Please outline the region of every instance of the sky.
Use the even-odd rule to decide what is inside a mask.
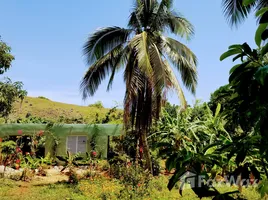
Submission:
[[[98,28],[110,26],[126,27],[133,4],[133,0],[100,0],[96,1],[90,0],[81,0],[77,1],[69,0],[48,0],[44,1],[28,0],[1,0],[0,25],[0,33],[2,40],[12,47],[12,53],[16,59],[12,64],[12,68],[4,75],[0,75],[0,79],[8,76],[14,81],[22,81],[30,97],[44,96],[55,101],[81,105],[87,105],[101,100],[105,107],[111,107],[117,104],[122,105],[125,89],[122,73],[117,74],[111,91],[107,92],[106,88],[108,80],[103,82],[94,96],[84,101],[79,88],[81,80],[88,67],[82,53],[82,47],[89,36]],[[177,38],[192,49],[198,59],[198,84],[197,91],[195,96],[185,90],[185,96],[190,105],[197,99],[208,101],[211,93],[221,86],[228,83],[229,70],[235,64],[229,59],[221,62],[218,57],[227,50],[229,45],[247,42],[251,46],[255,47],[254,38],[256,27],[256,21],[252,15],[236,29],[229,26],[222,13],[221,0],[204,0],[200,1],[194,0],[175,0],[174,7],[195,26],[195,34],[191,41],[187,42]],[[180,104],[175,93],[170,93],[167,97],[172,104]]]

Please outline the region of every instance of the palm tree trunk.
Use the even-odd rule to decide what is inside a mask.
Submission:
[[[146,131],[143,131],[141,135],[141,139],[143,148],[143,154],[145,158],[146,162],[146,168],[152,173],[153,173],[152,162],[150,153],[149,146],[148,144]]]

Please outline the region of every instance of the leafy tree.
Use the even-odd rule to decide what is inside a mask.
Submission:
[[[238,102],[234,99],[237,95],[234,90],[229,84],[228,84],[219,88],[214,92],[211,95],[210,100],[208,103],[208,105],[215,114],[218,103],[219,104],[221,104],[221,108],[222,114],[223,115],[226,122],[225,127],[226,131],[232,135],[233,135],[237,134],[239,129],[240,129],[239,119],[240,117],[239,113],[237,109],[238,105],[237,106]],[[251,128],[250,124],[249,123],[246,129],[245,127],[244,129],[250,130]],[[244,127],[247,125],[243,124]]]
[[[229,158],[236,155],[235,160],[237,165],[243,164],[247,157],[250,157],[261,163],[262,167],[268,179],[267,165],[268,157],[268,151],[267,147],[268,143],[268,98],[267,94],[268,86],[268,61],[267,63],[268,46],[267,42],[268,36],[267,25],[268,27],[268,7],[266,7],[255,13],[260,19],[258,28],[255,37],[255,41],[259,48],[257,49],[252,49],[247,43],[231,45],[228,51],[221,55],[221,60],[234,55],[233,61],[241,58],[241,63],[234,66],[230,71],[229,81],[231,88],[235,92],[235,96],[232,98],[232,102],[235,102],[236,110],[239,114],[238,122],[243,130],[243,135],[233,138],[233,142],[228,145],[223,146],[222,150],[229,152]],[[268,192],[265,185],[263,185],[261,191],[262,195]]]
[[[13,55],[10,54],[11,50],[11,46],[10,48],[6,43],[1,40],[1,36],[0,39],[0,74],[2,74],[10,68],[11,66],[12,61],[15,59]]]
[[[164,111],[162,119],[158,123],[158,129],[156,133],[152,135],[150,139],[155,140],[152,142],[158,145],[160,155],[167,156],[166,166],[169,171],[175,168],[175,172],[169,182],[168,187],[171,190],[184,174],[190,171],[195,174],[192,178],[194,178],[196,185],[192,189],[199,198],[215,196],[215,199],[225,197],[230,199],[234,199],[228,196],[231,193],[220,194],[214,187],[212,191],[206,184],[199,185],[198,180],[198,175],[204,175],[204,183],[208,178],[208,173],[215,165],[220,166],[227,162],[226,154],[219,153],[216,147],[220,144],[225,144],[231,141],[231,138],[228,133],[224,128],[224,120],[220,112],[221,107],[219,103],[214,114],[206,104],[196,104],[193,108],[189,107],[182,113],[177,112],[177,116],[175,117],[170,116],[168,112]],[[180,186],[180,193],[182,196],[183,183]],[[204,111],[200,112],[201,108]],[[198,115],[195,113],[201,113]]]
[[[27,91],[26,91],[22,89],[23,85],[22,82],[16,82],[12,83],[12,82],[9,78],[5,78],[4,82],[0,82],[0,117],[4,117],[7,122],[7,118],[10,113],[12,109],[12,106],[16,99],[20,99],[22,105],[22,102],[27,95]],[[11,66],[11,62],[15,59],[10,53],[11,51],[11,47],[7,46],[8,45],[1,40],[0,41],[0,75],[7,71]]]
[[[197,59],[190,49],[178,41],[170,37],[165,36],[165,33],[171,32],[177,36],[187,39],[190,39],[194,32],[193,27],[187,20],[179,14],[173,11],[173,0],[164,0],[160,1],[154,0],[136,0],[133,11],[130,15],[129,21],[127,29],[118,27],[109,27],[98,30],[90,36],[84,47],[84,54],[86,55],[89,68],[84,77],[81,86],[84,98],[94,95],[100,84],[109,74],[110,78],[107,90],[111,89],[115,73],[124,68],[124,79],[126,84],[126,88],[124,106],[124,120],[125,126],[133,131],[138,137],[138,143],[141,149],[140,158],[143,154],[147,164],[147,168],[152,171],[152,167],[147,139],[147,135],[152,125],[152,120],[158,118],[160,113],[162,100],[167,90],[174,89],[176,90],[181,101],[182,108],[186,108],[186,103],[181,86],[178,81],[169,62],[170,60],[175,69],[180,72],[183,84],[194,94],[197,82],[197,73],[196,69]]]
[[[235,94],[231,101],[236,102],[236,109],[239,114],[238,122],[245,131],[251,131],[245,128],[248,127],[260,127],[257,125],[265,124],[266,117],[267,113],[268,103],[267,95],[265,93],[267,90],[268,85],[266,81],[268,69],[267,64],[268,64],[265,58],[268,51],[268,45],[263,46],[258,49],[251,49],[247,43],[243,43],[245,44],[239,45],[238,44],[230,46],[228,51],[223,54],[220,59],[222,60],[230,56],[234,56],[233,61],[234,61],[240,58],[242,63],[234,66],[230,71],[230,76],[229,80],[231,88],[234,90]],[[261,37],[260,31],[258,27],[256,34],[256,42],[262,39],[267,39],[268,36]],[[260,22],[260,27],[268,22],[264,23]],[[257,44],[260,45],[260,42]]]
[[[17,99],[23,100],[24,98],[27,94],[27,92],[22,88],[23,86],[22,82],[14,82],[13,84],[11,80],[7,78],[4,82],[0,82],[0,117],[4,117],[7,120],[8,115],[11,113],[13,104],[16,100]]]
[[[256,10],[258,11],[262,9],[263,8],[268,6],[268,1],[266,0],[222,0],[222,5],[224,14],[229,23],[233,26],[233,25],[237,25],[236,26],[243,21],[248,16],[251,11]]]

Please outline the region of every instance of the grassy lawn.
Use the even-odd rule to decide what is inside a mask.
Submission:
[[[104,178],[98,178],[94,180],[82,180],[77,186],[73,186],[61,183],[49,185],[37,185],[33,182],[29,183],[12,181],[7,179],[0,179],[0,200],[15,200],[19,199],[28,200],[41,200],[45,199],[52,200],[88,200],[95,199],[93,200],[118,199],[119,191],[124,187],[116,180],[111,180]],[[149,199],[164,200],[171,200],[175,199],[188,200],[193,200],[198,199],[193,192],[189,189],[183,190],[183,197],[181,197],[177,189],[174,188],[171,192],[166,188],[168,180],[169,179],[163,176],[156,178],[154,178],[149,187],[150,189],[150,196],[142,198],[137,199],[151,200]],[[254,188],[244,188],[242,193],[244,197],[250,200],[256,200],[261,198]],[[238,189],[235,187],[222,187],[224,188],[217,188],[222,192],[232,191]],[[126,200],[130,198],[125,197]],[[205,200],[210,198],[204,198]]]

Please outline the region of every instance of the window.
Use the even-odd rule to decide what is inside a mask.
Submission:
[[[75,153],[84,153],[86,152],[86,148],[87,138],[86,136],[68,136],[67,141],[67,150],[72,153],[74,154]]]

